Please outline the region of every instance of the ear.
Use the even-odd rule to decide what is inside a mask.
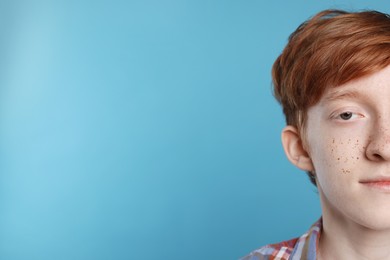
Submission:
[[[312,161],[309,155],[306,151],[303,145],[302,140],[296,127],[290,126],[286,126],[282,131],[282,142],[285,153],[290,162],[302,170],[307,171],[314,172],[314,167]]]

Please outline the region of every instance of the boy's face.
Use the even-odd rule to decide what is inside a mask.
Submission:
[[[390,65],[384,69],[368,76],[352,81],[338,87],[328,89],[319,102],[308,110],[306,137],[307,150],[317,177],[317,185],[319,190],[324,216],[328,214],[331,218],[351,223],[350,221],[371,229],[379,230],[390,228]]]

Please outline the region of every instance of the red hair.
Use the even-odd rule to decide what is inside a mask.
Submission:
[[[307,110],[318,102],[327,88],[336,87],[355,79],[368,75],[382,69],[390,64],[390,15],[375,11],[349,12],[338,10],[326,10],[319,13],[299,26],[290,36],[287,44],[282,53],[276,60],[272,69],[274,95],[281,104],[285,115],[287,124],[297,127],[303,139],[307,115]],[[315,184],[314,176],[310,175],[311,181]]]

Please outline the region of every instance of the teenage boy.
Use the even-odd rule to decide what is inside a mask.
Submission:
[[[308,232],[301,237],[277,244],[268,245],[256,250],[242,259],[319,259],[323,260],[342,259],[390,259],[390,16],[376,11],[348,12],[337,10],[326,10],[319,13],[301,25],[289,38],[288,44],[273,65],[272,73],[275,96],[282,106],[286,119],[287,125],[282,132],[282,143],[286,154],[291,163],[307,172],[313,184],[317,186],[322,210],[322,218],[313,225]]]

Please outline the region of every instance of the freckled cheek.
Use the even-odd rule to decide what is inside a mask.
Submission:
[[[355,168],[357,167],[364,155],[363,149],[360,138],[354,137],[356,138],[330,138],[326,143],[321,146],[326,148],[318,151],[319,153],[313,162],[317,172],[322,171],[345,174],[353,173]],[[322,169],[318,169],[319,166]]]

